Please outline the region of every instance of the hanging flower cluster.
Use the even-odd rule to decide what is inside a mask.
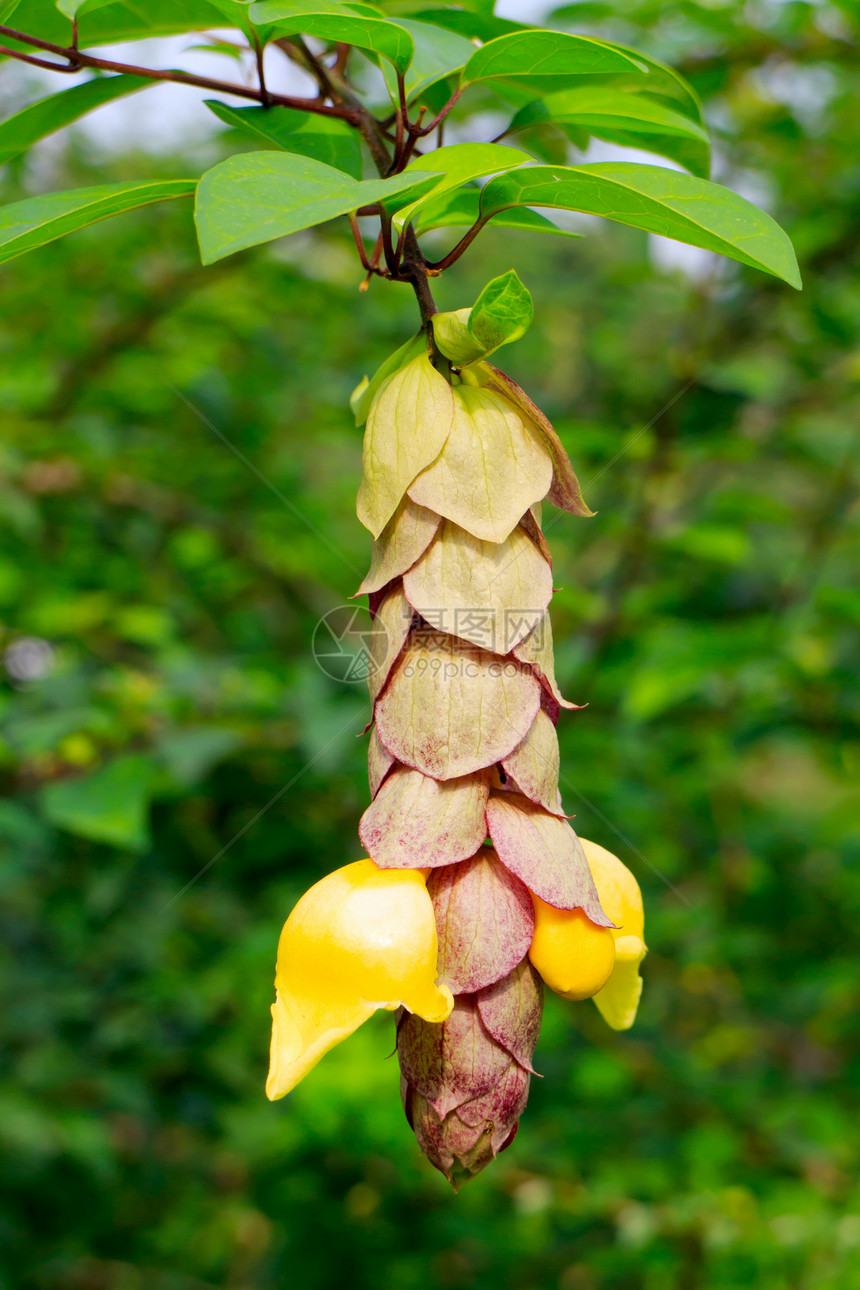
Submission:
[[[573,708],[556,686],[548,607],[553,590],[551,557],[539,525],[543,499],[576,515],[589,515],[571,464],[552,426],[516,385],[490,364],[468,327],[469,311],[434,318],[437,350],[416,349],[371,392],[357,514],[374,538],[372,568],[362,585],[375,619],[369,685],[374,711],[369,747],[370,803],[358,830],[369,857],[328,876],[302,898],[285,926],[279,949],[268,1096],[281,1097],[335,1044],[378,1008],[399,1009],[397,1042],[404,1109],[424,1153],[457,1186],[511,1143],[527,1100],[545,984],[568,999],[593,998],[611,1027],[632,1025],[642,987],[638,968],[644,954],[642,901],[635,879],[614,855],[577,837],[561,805],[556,724],[561,708]]]

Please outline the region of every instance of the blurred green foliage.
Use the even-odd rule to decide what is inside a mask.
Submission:
[[[442,309],[468,305],[488,279],[514,265],[535,296],[538,319],[504,364],[556,421],[597,518],[550,522],[559,585],[554,610],[559,680],[586,709],[561,721],[565,800],[583,834],[618,851],[645,888],[650,949],[641,1017],[630,1035],[609,1033],[591,1006],[549,1001],[530,1105],[514,1147],[456,1198],[421,1158],[400,1111],[389,1018],[379,1017],[327,1058],[289,1100],[270,1106],[263,1097],[275,947],[281,923],[301,889],[359,854],[356,825],[365,803],[362,688],[327,680],[310,655],[315,622],[354,591],[370,545],[353,515],[361,446],[346,406],[356,381],[416,329],[409,289],[376,285],[362,297],[351,249],[335,229],[200,269],[187,207],[156,208],[93,228],[9,265],[0,279],[3,694],[0,815],[4,1056],[0,1092],[0,1287],[42,1290],[260,1290],[268,1287],[517,1290],[849,1290],[860,1285],[858,871],[858,473],[860,409],[860,65],[849,4],[612,2],[568,6],[571,20],[681,66],[701,93],[718,141],[718,179],[765,198],[799,247],[805,294],[733,265],[685,275],[657,257],[645,235],[606,225],[571,243],[489,230],[437,292]],[[72,183],[187,170],[188,161],[94,160],[74,133],[62,152],[3,172],[6,199],[45,185],[40,163]]]

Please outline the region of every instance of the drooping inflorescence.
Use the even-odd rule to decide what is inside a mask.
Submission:
[[[615,856],[575,834],[559,797],[559,750],[556,727],[561,708],[573,708],[556,685],[548,608],[553,589],[551,557],[540,527],[543,499],[576,515],[590,516],[570,462],[553,428],[518,386],[485,360],[489,349],[471,311],[434,317],[434,344],[408,345],[358,400],[367,416],[358,516],[374,537],[372,567],[362,586],[375,618],[368,680],[373,709],[368,756],[372,799],[358,830],[369,858],[331,875],[306,894],[284,927],[279,952],[269,1097],[282,1096],[331,1047],[379,1007],[398,1008],[397,1041],[404,1109],[424,1153],[456,1185],[478,1171],[511,1142],[527,1099],[542,1011],[544,983],[570,1000],[593,997],[609,1024],[621,1030],[633,1023],[641,988],[639,965],[645,953],[641,897],[633,876]]]

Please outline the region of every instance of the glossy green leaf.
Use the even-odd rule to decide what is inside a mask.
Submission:
[[[339,119],[277,106],[237,108],[214,100],[205,100],[206,106],[224,123],[267,141],[288,152],[311,157],[347,174],[356,179],[361,179],[361,151],[357,132]]]
[[[563,88],[565,80],[576,76],[641,71],[641,64],[632,56],[610,45],[589,37],[542,30],[526,30],[497,38],[480,47],[471,57],[463,72],[463,85],[491,79],[501,79],[540,90]]]
[[[224,13],[213,0],[117,0],[89,12],[82,6],[79,14],[81,47],[117,41],[139,39],[154,35],[163,35],[225,27]],[[8,13],[13,13],[18,27],[59,45],[67,46],[70,36],[70,19],[58,10],[53,0],[27,0],[25,5],[18,5]],[[248,8],[235,0],[237,10]],[[14,44],[7,37],[2,44]]]
[[[432,170],[440,177],[431,190],[434,198],[446,191],[455,189],[478,177],[499,172],[531,162],[533,158],[525,152],[499,144],[463,143],[441,148],[411,162],[405,173],[417,175]],[[410,221],[426,198],[422,197],[400,210],[393,220],[397,227],[402,227]]]
[[[228,20],[230,24],[234,24],[246,32],[252,31],[254,26],[250,19],[250,0],[210,0]]]
[[[316,6],[307,4],[307,0],[259,0],[251,6],[250,15],[253,22],[274,24],[276,33],[281,34],[301,33],[334,42],[345,42],[385,58],[403,73],[409,65],[414,53],[414,44],[411,36],[405,28],[380,16],[372,17],[323,0]]]
[[[679,139],[692,146],[689,152],[695,172],[706,178],[709,170],[709,145],[707,132],[701,125],[657,99],[603,85],[587,85],[549,95],[522,108],[512,120],[508,133],[547,123],[579,125],[598,137],[659,152],[664,142],[668,147],[670,156],[675,157]]]
[[[414,11],[414,18],[426,24],[432,24],[456,33],[470,40],[476,39],[482,42],[487,42],[500,36],[528,29],[529,25],[494,16],[490,10],[480,12],[470,11],[466,5],[461,8],[441,8],[435,7]]]
[[[642,66],[642,73],[613,75],[608,81],[614,88],[642,93],[658,99],[671,101],[678,111],[700,124],[704,125],[700,100],[691,85],[674,69],[640,52],[621,45],[613,46]]]
[[[276,239],[358,209],[362,206],[414,193],[432,186],[439,175],[423,175],[408,172],[385,179],[358,181],[333,168],[305,157],[269,152],[258,152],[231,157],[203,174],[197,190],[195,215],[203,263],[211,263],[241,249]]]
[[[114,2],[114,0],[56,0],[56,6],[59,11],[70,19],[92,12]]]
[[[470,227],[478,220],[480,212],[480,189],[476,187],[467,187],[454,191],[446,192],[437,198],[431,198],[420,207],[413,222],[415,229],[419,234],[435,229],[450,227]],[[527,208],[511,208],[493,217],[493,226],[517,230],[541,232],[568,237],[578,237],[583,236],[578,232],[561,228],[544,216]]]
[[[134,182],[85,188],[25,199],[0,209],[0,262],[11,259],[28,250],[38,247],[69,233],[119,213],[172,198],[191,196],[197,183],[192,178],[164,181]]]
[[[405,77],[405,87],[408,102],[421,94],[432,85],[463,68],[475,50],[472,42],[454,33],[424,22],[419,22],[397,17],[391,20],[406,29],[414,41],[415,52]],[[397,87],[396,77],[387,65],[384,70],[389,91],[396,102]]]
[[[484,217],[516,205],[563,208],[593,214],[718,253],[772,274],[799,288],[800,278],[794,251],[786,234],[769,215],[728,189],[705,180],[665,168],[627,163],[601,163],[574,167],[533,167],[499,176],[489,181],[482,191],[481,209]]]
[[[0,166],[25,151],[37,141],[79,119],[91,110],[105,103],[147,87],[152,83],[140,77],[114,76],[96,79],[60,92],[30,105],[0,124]]]

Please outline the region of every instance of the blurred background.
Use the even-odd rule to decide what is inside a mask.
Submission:
[[[327,678],[310,652],[315,623],[354,592],[370,545],[353,512],[362,443],[346,407],[351,388],[417,327],[410,291],[377,283],[360,296],[354,253],[337,225],[200,269],[188,204],[172,203],[101,224],[5,266],[0,277],[0,533],[2,1008],[0,1287],[40,1290],[269,1290],[273,1287],[516,1290],[849,1290],[860,1285],[858,871],[858,484],[860,405],[860,77],[855,4],[614,1],[571,5],[552,20],[637,46],[679,67],[700,91],[717,143],[716,177],[768,207],[797,244],[806,291],[611,224],[589,226],[582,241],[488,230],[436,292],[443,309],[469,304],[487,279],[514,265],[535,296],[537,322],[503,364],[556,422],[597,518],[554,517],[556,667],[565,693],[589,706],[560,724],[566,804],[580,833],[620,853],[646,892],[648,955],[640,1020],[628,1035],[609,1032],[592,1006],[549,998],[530,1104],[514,1146],[457,1197],[421,1157],[400,1111],[390,1018],[383,1013],[332,1053],[285,1102],[263,1098],[276,938],[302,889],[360,854],[356,823],[366,804],[363,686]],[[178,132],[146,140],[73,128],[0,173],[1,198],[140,175],[192,175],[224,153],[211,125],[182,151]],[[44,81],[3,74],[3,116],[44,91]]]

